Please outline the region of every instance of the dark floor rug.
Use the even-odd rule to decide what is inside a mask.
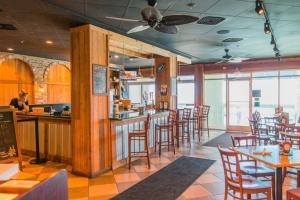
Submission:
[[[180,196],[194,181],[212,165],[216,161],[212,160],[190,157],[182,156],[173,162],[162,169],[133,186],[127,190],[121,193],[112,199],[115,200],[174,200]]]
[[[222,147],[228,147],[232,146],[232,142],[231,135],[234,136],[244,136],[249,134],[250,133],[234,132],[226,132],[222,134],[203,144],[203,146],[216,147],[218,146],[218,144]]]

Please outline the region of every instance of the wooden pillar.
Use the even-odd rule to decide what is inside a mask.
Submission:
[[[171,80],[177,77],[177,59],[175,55],[171,55],[168,57],[156,57],[155,59],[156,87],[156,109],[160,109],[160,102],[165,101],[163,102],[168,102],[168,108],[171,109],[175,110],[177,105],[177,99],[176,94],[172,93],[172,87]],[[161,87],[166,85],[167,89],[167,94],[165,95],[161,95]]]
[[[195,106],[199,106],[204,104],[204,66],[202,65],[197,65],[194,67],[195,81]]]
[[[72,76],[71,87],[72,117],[71,128],[72,140],[72,163],[73,173],[89,177],[94,177],[111,168],[111,154],[108,112],[109,106],[109,100],[108,95],[97,96],[93,94],[93,88],[92,84],[93,80],[92,73],[92,65],[96,64],[104,66],[108,66],[108,37],[106,33],[91,25],[85,25],[71,29],[71,72]],[[108,80],[108,75],[105,79]]]

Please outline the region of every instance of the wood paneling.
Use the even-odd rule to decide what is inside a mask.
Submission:
[[[172,77],[176,78],[177,72],[177,61],[175,56],[172,56],[168,57],[156,57],[155,60],[155,68],[156,80],[155,84],[156,90],[155,94],[156,96],[155,100],[156,102],[156,109],[159,109],[160,103],[162,101],[167,101],[169,104],[169,108],[172,109],[176,109],[176,96],[171,95],[171,77]],[[163,96],[160,95],[161,84],[162,85],[167,85],[167,95]],[[157,72],[157,68],[162,64],[166,65],[165,66],[165,67],[161,72]]]
[[[52,66],[49,70],[47,74],[47,102],[50,103],[70,103],[71,101],[71,72],[66,66],[59,64]]]
[[[25,89],[29,94],[29,103],[34,103],[34,76],[32,72],[31,67],[26,63],[20,60],[16,59],[7,59],[0,64],[0,105],[9,105],[11,99],[15,97],[18,97],[19,90],[21,89]]]
[[[86,25],[71,29],[71,45],[72,87],[71,91],[72,113],[72,123],[71,130],[73,137],[73,146],[72,150],[73,154],[72,159],[74,173],[90,177],[94,177],[111,168],[111,148],[109,127],[108,112],[109,107],[108,96],[95,96],[92,92],[92,64],[96,64],[108,66],[108,36],[97,27],[90,25]]]

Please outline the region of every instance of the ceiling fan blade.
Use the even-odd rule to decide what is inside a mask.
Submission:
[[[178,32],[178,28],[175,26],[167,26],[165,25],[160,23],[159,25],[158,23],[157,27],[156,25],[154,29],[160,32],[170,34],[176,34]]]
[[[229,61],[225,60],[222,60],[215,63],[216,64],[227,63]]]
[[[188,15],[170,15],[168,16],[164,16],[161,21],[161,23],[162,23],[167,26],[181,25],[191,23],[199,20],[199,18],[194,16]]]
[[[154,7],[148,6],[147,6],[141,10],[141,13],[143,20],[148,21],[146,22],[152,21],[154,22],[161,21],[162,17],[163,19],[162,15],[158,9]]]
[[[136,27],[135,27],[129,30],[127,33],[128,34],[139,32],[143,31],[151,27],[148,25],[141,25]]]
[[[141,20],[131,19],[124,18],[114,17],[107,16],[104,18],[109,19],[117,20],[121,21],[136,22],[141,22]]]

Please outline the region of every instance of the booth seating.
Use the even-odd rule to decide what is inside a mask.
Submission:
[[[33,188],[17,197],[18,200],[68,200],[68,181],[67,174],[66,170],[62,170],[57,173],[51,176],[37,185],[33,187]]]

